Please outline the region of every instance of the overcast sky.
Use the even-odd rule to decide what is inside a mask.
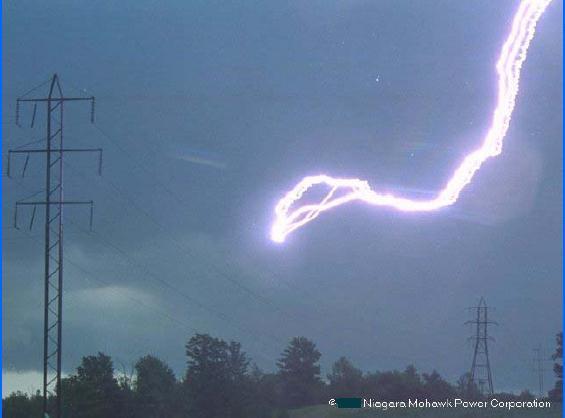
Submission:
[[[554,348],[554,335],[561,329],[562,165],[562,1],[554,0],[541,20],[522,74],[521,91],[502,155],[486,163],[455,206],[430,214],[403,214],[353,203],[323,216],[291,236],[283,246],[267,239],[275,201],[304,175],[322,172],[368,179],[376,190],[394,190],[407,196],[428,195],[442,186],[464,154],[478,145],[489,123],[497,86],[494,66],[518,1],[299,0],[277,1],[30,1],[3,1],[3,151],[43,137],[40,110],[35,128],[29,129],[32,108],[21,107],[22,129],[14,127],[15,98],[58,72],[66,95],[96,96],[96,126],[89,125],[89,107],[72,104],[66,108],[66,145],[104,148],[104,176],[97,177],[95,156],[69,156],[66,163],[66,198],[96,200],[93,234],[88,232],[88,212],[78,207],[65,211],[64,371],[73,372],[82,356],[102,351],[112,356],[117,368],[130,368],[137,358],[150,352],[167,361],[181,378],[185,367],[184,344],[196,330],[239,342],[259,367],[270,371],[290,337],[301,334],[315,341],[322,354],[323,373],[342,354],[365,371],[400,369],[411,363],[424,372],[436,369],[452,382],[471,367],[467,308],[484,295],[500,325],[491,331],[496,340],[490,348],[495,390],[538,389],[532,361],[534,347],[542,343],[549,357]],[[43,265],[42,217],[38,216],[32,231],[12,229],[14,202],[43,188],[43,160],[31,158],[25,178],[3,179],[3,391],[39,389],[42,364]],[[15,160],[12,167],[19,173],[25,161]],[[21,212],[22,225],[29,221],[30,213]],[[546,373],[547,390],[554,378]]]

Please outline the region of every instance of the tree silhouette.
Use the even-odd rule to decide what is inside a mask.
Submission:
[[[318,363],[321,356],[314,343],[304,337],[294,337],[284,351],[281,358],[277,363],[282,386],[283,405],[290,407],[297,407],[312,404],[319,400],[321,392],[320,367]]]
[[[28,396],[27,394],[18,391],[3,399],[2,406],[2,417],[19,418],[40,417],[42,413],[43,398],[38,390],[36,394]]]
[[[476,400],[482,398],[482,396],[479,388],[475,382],[472,378],[471,373],[467,372],[460,377],[457,382],[456,389],[457,394],[461,397],[467,400]]]
[[[66,416],[81,418],[102,418],[122,416],[121,410],[126,408],[122,401],[120,388],[114,376],[114,368],[111,358],[100,352],[95,356],[89,356],[83,357],[80,365],[77,369],[77,373],[67,378],[62,380],[63,408]]]
[[[185,386],[188,397],[188,409],[192,417],[203,417],[207,418],[224,417],[229,417],[233,418],[246,417],[245,411],[247,403],[246,395],[249,381],[246,375],[249,362],[239,343],[235,342],[228,343],[223,340],[204,334],[197,334],[186,344],[186,353],[188,357],[188,367],[185,380]]]
[[[329,381],[329,385],[328,392],[331,397],[353,397],[362,395],[363,381],[363,375],[361,370],[356,368],[347,358],[342,356],[333,364],[331,373],[327,377]]]
[[[452,385],[450,384],[441,377],[438,372],[434,370],[431,374],[423,373],[422,377],[423,379],[423,390],[427,398],[431,400],[442,400],[455,397],[456,392]]]
[[[135,365],[136,377],[135,389],[136,409],[141,412],[137,415],[149,418],[157,418],[167,416],[171,416],[174,408],[174,399],[176,384],[176,380],[173,372],[169,366],[156,357],[148,355],[138,360]]]

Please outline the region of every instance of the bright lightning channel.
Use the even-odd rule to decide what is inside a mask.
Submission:
[[[276,242],[284,242],[287,236],[292,232],[317,218],[321,213],[349,202],[359,200],[371,205],[391,207],[400,211],[413,212],[433,211],[454,204],[458,199],[461,192],[486,160],[501,153],[504,138],[508,130],[519,88],[520,74],[530,43],[534,36],[536,25],[551,0],[522,0],[513,20],[510,32],[502,48],[496,67],[498,78],[498,99],[492,115],[492,123],[480,147],[466,156],[447,183],[437,194],[435,198],[427,200],[414,200],[372,190],[367,181],[354,178],[336,178],[323,174],[305,177],[276,204],[275,211],[275,220],[271,229],[271,239]],[[323,185],[329,189],[324,198],[318,203],[301,205],[297,203],[307,191],[316,185]]]

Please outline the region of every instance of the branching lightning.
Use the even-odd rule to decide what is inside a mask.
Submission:
[[[349,202],[359,200],[375,206],[387,206],[405,212],[431,211],[454,204],[465,186],[471,182],[475,174],[486,160],[501,153],[504,138],[508,130],[519,88],[520,74],[522,65],[526,58],[528,48],[534,36],[536,25],[551,0],[522,0],[513,20],[510,32],[502,48],[496,67],[498,78],[498,97],[492,116],[492,123],[480,147],[466,156],[447,183],[437,194],[435,198],[427,200],[414,200],[374,191],[366,181],[353,178],[335,178],[324,174],[305,177],[276,204],[275,211],[275,219],[271,231],[271,239],[276,242],[283,242],[290,233],[315,219],[323,212]],[[328,189],[322,200],[317,203],[300,205],[298,202],[307,191],[320,184]]]

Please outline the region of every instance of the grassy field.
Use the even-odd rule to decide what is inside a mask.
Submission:
[[[337,409],[333,407],[323,405],[319,406],[290,411],[289,418],[361,418],[378,417],[401,418],[562,418],[562,404],[553,404],[550,409],[527,410],[523,409],[516,409],[511,411],[488,409],[400,409],[383,411],[376,409]]]

